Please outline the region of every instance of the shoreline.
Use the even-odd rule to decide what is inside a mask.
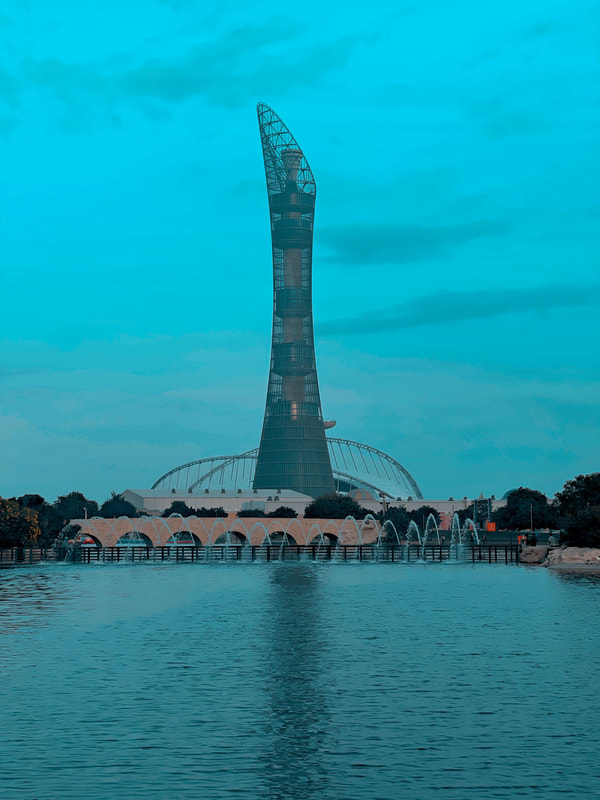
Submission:
[[[580,547],[567,546],[551,548],[546,545],[524,546],[520,554],[521,563],[533,566],[539,566],[560,572],[596,573],[600,574],[600,548]]]

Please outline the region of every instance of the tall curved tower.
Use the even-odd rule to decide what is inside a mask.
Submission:
[[[320,402],[314,344],[312,310],[312,249],[316,183],[303,153],[292,135],[278,116],[265,104],[259,103],[257,108],[266,176],[270,215],[273,259],[274,301],[271,360],[265,414],[253,485],[255,489],[290,489],[314,497],[335,491]]]

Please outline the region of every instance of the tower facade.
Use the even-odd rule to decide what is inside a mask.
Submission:
[[[271,226],[274,298],[271,359],[265,414],[253,485],[257,489],[289,489],[314,497],[335,491],[321,408],[316,367],[312,311],[312,252],[316,183],[302,151],[285,125],[269,107],[261,103],[257,107],[267,185]]]

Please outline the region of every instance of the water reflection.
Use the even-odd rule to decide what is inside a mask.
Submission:
[[[589,687],[597,685],[600,630],[592,623],[600,610],[600,583],[589,575],[558,575],[546,570],[483,565],[299,564],[292,563],[159,566],[41,567],[0,574],[0,629],[20,628],[3,637],[0,744],[4,768],[0,772],[0,797],[57,798],[64,800],[147,800],[248,797],[273,798],[442,798],[446,800],[514,800],[535,794],[543,798],[592,797],[596,791],[599,699]]]
[[[58,602],[66,600],[65,585],[59,593],[57,578],[57,571],[54,567],[46,570],[24,568],[3,571],[0,586],[0,633],[5,634],[24,627],[43,627],[46,623],[47,615],[55,613]],[[79,575],[72,573],[69,577],[79,580]]]
[[[553,571],[553,574],[560,578],[560,580],[566,583],[570,583],[576,586],[579,585],[586,588],[588,590],[592,588],[600,591],[600,574],[589,572],[579,571],[575,568],[573,571],[563,570],[557,571]]]
[[[328,745],[328,731],[330,716],[327,700],[327,688],[323,661],[327,661],[326,616],[320,571],[315,565],[297,564],[293,565],[279,565],[270,572],[267,595],[263,606],[265,613],[261,626],[264,661],[264,688],[267,698],[267,711],[262,718],[262,733],[265,743],[260,760],[264,768],[262,775],[265,794],[270,797],[303,798],[327,795],[328,773],[324,753]]]

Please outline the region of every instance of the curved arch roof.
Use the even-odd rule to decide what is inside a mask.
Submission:
[[[401,463],[381,450],[355,441],[331,437],[326,437],[336,485],[340,491],[350,491],[354,489],[366,489],[391,498],[411,496],[422,500],[423,495],[415,479]],[[213,456],[195,460],[176,467],[159,477],[151,489],[175,489],[191,492],[212,488],[251,489],[258,448],[239,454]]]

